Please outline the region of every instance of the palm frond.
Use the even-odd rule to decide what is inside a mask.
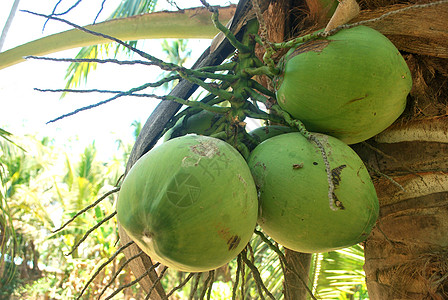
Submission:
[[[14,135],[13,134],[1,128],[0,129],[0,138],[2,138],[10,143],[14,145],[23,151],[26,151],[22,147],[16,144],[10,137]]]
[[[170,41],[165,39],[161,44],[162,50],[166,55],[166,59],[168,62],[176,64],[180,66],[184,66],[184,65],[187,60],[191,55],[191,49],[188,49],[187,44],[188,46],[188,40],[182,39],[178,39]],[[167,82],[161,86],[166,90],[171,89],[176,83],[177,85],[178,80]],[[163,71],[158,78],[160,79],[171,76],[177,74],[174,71],[168,72]]]
[[[12,221],[10,209],[4,195],[2,186],[2,190],[0,194],[0,261],[0,290],[12,281],[14,277],[15,271],[15,265],[13,261],[16,256],[17,243],[16,234]]]
[[[314,290],[318,296],[324,299],[352,299],[353,295],[357,294],[360,299],[368,299],[364,291],[366,291],[365,278],[365,274],[363,270],[364,258],[364,252],[361,245],[355,245],[350,247],[320,254],[315,254],[315,259],[313,264],[314,278]]]
[[[154,11],[157,0],[126,0],[121,2],[119,6],[115,10],[107,19],[108,20],[118,18],[122,18],[150,12]],[[69,66],[66,72],[65,79],[67,80],[65,88],[68,89],[76,87],[80,85],[87,80],[89,72],[96,69],[97,63],[84,63],[72,62]],[[115,58],[119,53],[124,52],[130,55],[130,50],[116,43],[110,43],[108,44],[96,45],[84,47],[80,50],[76,56],[76,58],[86,58],[93,59],[98,58],[100,54],[106,54],[113,50]],[[131,46],[135,47],[137,43],[136,41],[130,41]],[[66,93],[62,93],[62,97],[64,97]]]

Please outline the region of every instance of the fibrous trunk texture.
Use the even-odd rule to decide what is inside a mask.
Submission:
[[[367,285],[370,299],[448,299],[448,109],[448,66],[447,53],[448,3],[438,5],[406,10],[382,19],[368,25],[382,32],[402,51],[413,77],[413,87],[410,94],[406,111],[399,120],[384,132],[370,140],[353,147],[371,169],[380,204],[380,217],[374,230],[365,243],[365,268]],[[407,4],[389,6],[385,2],[382,7],[375,7],[371,10],[364,10],[356,21],[364,20],[413,5]],[[365,1],[362,5],[369,6],[370,1]]]
[[[365,244],[365,268],[370,299],[448,299],[448,159],[448,144],[429,141],[404,141],[394,142],[389,143],[378,143],[371,141],[363,145],[358,145],[357,149],[368,165],[389,177],[377,175],[374,181],[381,205],[380,217],[376,227]],[[444,118],[446,122],[445,136],[448,128],[448,119]]]
[[[404,56],[412,73],[413,85],[408,101],[407,109],[400,119],[385,131],[368,141],[353,147],[371,169],[381,208],[377,225],[365,243],[365,268],[367,285],[370,299],[448,299],[448,100],[448,66],[446,37],[448,25],[448,3],[441,5],[408,10],[372,24],[372,27],[378,29],[391,39]],[[363,14],[360,19],[367,19],[366,15],[377,16],[388,8],[379,8]],[[404,5],[394,6],[394,8],[407,7]]]
[[[288,249],[286,249],[285,252],[286,261],[288,265],[292,270],[286,269],[284,275],[284,300],[292,300],[307,299],[309,289],[306,288],[305,283],[309,286],[309,273],[311,262],[312,254],[296,252]],[[297,277],[300,276],[301,280]]]

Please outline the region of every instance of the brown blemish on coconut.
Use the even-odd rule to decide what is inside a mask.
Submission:
[[[229,252],[230,251],[235,250],[238,246],[242,238],[237,235],[233,235],[227,242]]]
[[[328,46],[331,41],[326,39],[321,39],[323,40],[314,40],[304,43],[300,45],[290,54],[289,59],[290,59],[297,55],[308,52],[322,52],[322,50]]]
[[[331,175],[335,190],[340,184],[342,179],[341,177],[341,173],[343,169],[347,167],[347,165],[341,165],[331,170]],[[333,194],[332,194],[334,202],[333,202],[335,206],[341,210],[344,210],[345,208],[342,202],[338,199],[338,198],[334,191]]]
[[[223,238],[226,242],[228,246],[228,250],[231,251],[236,249],[241,241],[241,237],[237,235],[232,235],[230,232],[229,228],[222,228],[218,230],[218,232],[219,236]],[[218,226],[215,227],[219,227],[219,224]]]
[[[266,170],[266,165],[265,164],[261,162],[257,162],[254,166],[254,168],[259,166],[263,168],[263,170]]]
[[[335,188],[339,186],[341,181],[341,173],[343,169],[347,167],[347,165],[341,165],[331,170],[331,174],[333,183],[335,187]]]
[[[362,100],[368,97],[367,93],[366,95],[365,95],[362,97],[355,98],[348,101],[347,104],[348,104]]]
[[[246,187],[247,185],[247,183],[241,175],[242,174],[237,174],[239,181],[241,181]]]

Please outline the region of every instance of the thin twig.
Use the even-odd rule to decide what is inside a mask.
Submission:
[[[118,90],[114,90],[92,89],[48,89],[34,88],[35,91],[42,92],[64,93],[91,93],[112,94],[117,94],[126,93],[126,92]],[[138,97],[142,97],[147,98],[156,96],[154,95],[156,94],[140,93],[129,93],[131,94],[127,94],[124,96]]]
[[[241,253],[237,256],[237,265],[236,276],[234,284],[232,290],[232,300],[235,300],[236,298],[237,288],[239,283],[239,279],[241,271],[242,262]]]
[[[240,290],[241,294],[241,299],[244,300],[245,298],[245,293],[246,277],[246,273],[244,261],[243,256],[243,252],[240,253],[241,257],[241,286]]]
[[[183,11],[183,9],[179,7],[175,1],[171,0],[166,0],[168,4],[169,4],[177,9],[177,10],[182,11]]]
[[[203,0],[200,0],[200,1],[204,7],[208,9],[211,13],[214,13],[218,11],[217,8],[214,7],[210,5],[207,1]]]
[[[404,169],[417,176],[421,179],[423,179],[424,178],[415,171],[408,166],[402,161],[399,160],[393,156],[388,154],[376,147],[365,141],[361,143],[370,149],[376,152],[385,158],[389,159],[401,165]]]
[[[327,192],[329,203],[329,207],[334,211],[338,210],[339,209],[343,209],[343,204],[339,199],[335,205],[334,193],[335,187],[332,174],[331,168],[326,152],[325,148],[318,138],[313,134],[310,133],[308,138],[309,140],[314,142],[319,149],[321,153],[322,158],[324,162],[327,176],[328,190],[328,194]]]
[[[199,299],[203,299],[205,296],[207,292],[209,285],[209,284],[212,279],[214,270],[210,270],[212,271],[209,271],[208,275],[205,281],[204,282]]]
[[[268,297],[275,300],[275,298],[265,285],[257,268],[248,258],[243,255],[242,258],[245,264],[248,266],[252,273],[258,289],[259,289],[259,292],[261,299],[265,299],[263,298],[261,289],[265,292]]]
[[[23,58],[28,59],[42,60],[46,61],[59,62],[83,63],[102,63],[100,64],[111,63],[121,65],[145,65],[152,66],[156,65],[156,63],[151,61],[135,60],[130,60],[132,61],[127,60],[109,59],[86,58],[59,58],[49,57],[35,56],[29,55],[31,56],[26,56]]]
[[[283,252],[270,241],[269,240],[262,232],[258,230],[254,230],[254,233],[258,235],[263,241],[264,242],[278,255],[280,260],[283,264],[287,270],[291,271],[302,283],[304,288],[306,289],[310,296],[313,300],[317,300],[317,299],[309,288],[306,282],[300,275],[296,270],[289,266],[289,265],[286,260],[286,258]]]
[[[112,63],[120,65],[134,65],[138,64],[152,66],[159,66],[155,62],[151,61],[135,60],[126,60],[108,59],[86,58],[58,58],[50,57],[34,56],[30,55],[23,58],[28,59],[43,60],[47,61],[60,62],[83,63]],[[211,72],[231,70],[236,66],[237,62],[228,62],[220,65],[212,66],[206,66],[199,68],[195,69],[195,71],[202,71],[206,72],[207,71]]]
[[[142,57],[150,61],[153,61],[157,66],[163,70],[170,71],[176,71],[183,68],[177,65],[172,63],[168,63],[134,47],[127,43],[119,39],[112,36],[94,31],[78,25],[67,20],[60,18],[56,17],[53,15],[47,15],[34,12],[27,10],[23,10],[21,11],[34,15],[56,20],[71,26],[77,29],[86,33],[106,39],[110,40],[117,43],[121,45]]]
[[[216,28],[222,32],[230,43],[233,46],[241,53],[246,53],[251,50],[250,49],[247,45],[245,45],[237,40],[234,34],[225,26],[219,21],[219,12],[217,8],[210,5],[207,1],[203,0],[200,0],[204,7],[206,7],[212,14],[211,19]]]
[[[137,278],[127,284],[121,286],[117,289],[114,292],[104,299],[104,300],[108,300],[112,299],[112,298],[123,290],[137,283],[150,273],[152,271],[160,265],[160,263],[158,262],[153,265]]]
[[[263,300],[265,299],[263,295],[263,289],[262,287],[263,283],[259,283],[257,278],[253,275],[255,282],[259,295],[260,299]],[[248,243],[247,248],[249,251],[250,257],[250,261],[254,266],[255,258],[253,250],[253,248]],[[247,255],[242,258],[246,257],[247,259]],[[261,280],[261,276],[260,274],[260,278]],[[245,251],[247,252],[246,249]],[[257,270],[258,272],[258,269]]]
[[[155,288],[157,284],[159,284],[164,275],[168,269],[168,268],[166,265],[162,270],[157,278],[153,283],[151,287],[148,292],[147,297],[146,295],[145,300],[151,299],[150,298],[150,296],[152,292]]]
[[[143,97],[152,98],[165,101],[174,101],[183,105],[194,107],[196,107],[216,113],[225,114],[231,109],[229,107],[211,106],[199,101],[194,101],[186,100],[182,98],[169,95],[160,96],[155,94],[144,94],[140,93],[136,94],[135,92],[145,89],[149,85],[146,84],[139,87],[131,89],[127,91],[121,92],[105,100],[89,105],[79,108],[66,114],[60,116],[47,122],[47,124],[55,122],[70,116],[72,116],[83,111],[89,110],[100,106],[108,103],[121,97],[128,96]],[[113,93],[115,91],[108,91]]]
[[[375,168],[371,166],[366,164],[366,168],[371,171],[372,171],[381,177],[383,177],[387,179],[389,181],[394,185],[404,192],[406,192],[406,189],[400,184],[392,178],[384,173]]]
[[[384,233],[385,232],[381,229],[380,225],[381,221],[379,219],[376,224],[376,227],[379,231],[384,237],[389,244],[394,247],[397,245]]]
[[[160,67],[159,63],[152,61],[146,61],[138,60],[126,61],[114,59],[107,59],[85,58],[55,58],[35,56],[26,56],[25,59],[33,59],[60,62],[85,63],[112,63],[120,65],[135,65],[137,64]],[[201,68],[194,70],[190,70],[182,67],[178,67],[177,69],[172,71],[182,72],[186,74],[186,76],[193,76],[199,78],[207,78],[211,79],[233,81],[239,78],[235,75],[227,74],[216,74],[212,72],[207,72],[208,70],[212,71],[216,71],[229,70],[229,68],[233,68],[234,64],[232,62],[221,67],[207,67]],[[174,80],[184,78],[180,75],[173,75],[162,79],[156,83],[151,84],[150,87],[154,87],[159,86],[166,82]]]
[[[167,71],[176,71],[181,77],[194,84],[197,84],[208,91],[228,100],[233,97],[232,93],[222,90],[217,89],[211,84],[206,83],[199,78],[211,77],[209,78],[226,78],[226,75],[218,74],[204,74],[199,71],[185,68],[172,63],[168,63],[134,47],[117,38],[91,30],[73,23],[64,19],[58,18],[50,15],[46,15],[24,10],[24,12],[39,16],[50,18],[67,24],[77,29],[92,35],[101,37],[115,42],[123,46],[144,58],[151,61],[161,69]],[[224,30],[230,31],[221,24]],[[59,119],[56,119],[49,122],[51,123]],[[219,21],[213,20],[220,24]],[[230,32],[231,36],[236,40]],[[229,35],[228,38],[231,38]],[[112,101],[110,100],[106,102]]]
[[[404,12],[408,10],[423,8],[448,3],[448,0],[441,0],[439,1],[422,4],[416,4],[399,9],[385,13],[379,17],[360,21],[355,23],[349,24],[344,24],[337,27],[329,31],[316,32],[299,37],[295,38],[285,42],[277,43],[272,44],[273,48],[280,49],[291,48],[300,43],[303,43],[312,40],[321,38],[325,38],[335,34],[341,30],[345,29],[349,29],[357,26],[380,21],[381,20],[396,14]],[[270,52],[269,55],[273,55]]]
[[[210,300],[211,298],[211,294],[214,281],[215,277],[215,270],[210,271],[211,273],[211,277],[208,289],[207,296],[207,300]]]
[[[133,242],[135,241],[131,241],[129,242],[118,249],[107,261],[102,264],[90,278],[84,286],[80,293],[77,297],[77,299],[80,299],[83,294],[86,290],[90,284],[103,269],[118,256],[118,254],[122,252],[125,249],[135,243]]]
[[[283,118],[289,126],[293,127],[298,129],[300,133],[310,141],[311,141],[319,148],[325,167],[327,178],[328,188],[328,192],[327,194],[329,203],[329,207],[334,211],[344,208],[342,201],[335,201],[338,203],[335,203],[334,194],[335,187],[333,181],[331,169],[326,152],[325,148],[318,138],[312,133],[308,131],[303,123],[299,120],[292,118],[290,114],[280,108],[281,107],[277,104],[271,106],[271,109]]]
[[[202,274],[203,273],[195,273],[195,280],[192,284],[192,285],[189,297],[188,299],[190,300],[194,299],[194,297],[198,287],[200,278]]]
[[[91,233],[98,228],[103,224],[115,216],[117,212],[115,211],[109,215],[105,218],[89,229],[79,241],[75,244],[70,252],[65,255],[68,256],[72,254],[78,247],[90,234]]]
[[[116,188],[107,192],[103,195],[97,200],[93,203],[89,205],[80,211],[74,216],[59,228],[53,231],[52,233],[56,233],[60,231],[72,222],[80,215],[83,213],[99,204],[101,201],[105,199],[112,194],[117,192],[121,189],[119,188],[120,187]]]
[[[62,0],[59,0],[53,8],[52,13],[51,12],[50,16],[55,16],[59,15],[59,16],[67,14],[69,12],[75,8],[82,0],[79,0],[65,11],[61,13],[56,13],[56,10],[60,3],[62,3]],[[44,24],[42,32],[45,28],[47,23],[48,23],[51,18],[49,17],[48,17]]]
[[[184,281],[183,281],[178,285],[171,290],[167,295],[167,299],[168,298],[176,291],[180,289],[188,283],[188,281],[197,273],[189,273],[189,274]]]
[[[350,28],[374,22],[377,22],[381,20],[396,14],[404,12],[410,10],[422,8],[425,8],[442,4],[447,3],[448,3],[448,0],[441,0],[439,1],[422,4],[417,4],[392,11],[385,13],[379,17],[361,21],[354,23],[350,24],[342,25],[334,29],[335,30],[338,29],[338,31],[342,29]],[[333,30],[332,30],[329,32],[330,34]],[[337,28],[342,27],[339,29]]]
[[[98,299],[101,299],[101,297],[112,284],[114,281],[125,267],[133,260],[145,254],[143,251],[140,251],[140,252],[134,255],[125,261],[119,268],[115,273],[113,277],[110,279],[108,284],[103,288],[98,296]],[[131,240],[130,244],[132,242]]]
[[[95,24],[99,16],[103,10],[104,9],[104,5],[107,0],[103,0],[101,4],[100,10],[98,12],[93,22],[93,24]]]

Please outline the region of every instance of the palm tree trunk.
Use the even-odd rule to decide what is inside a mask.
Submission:
[[[357,148],[358,152],[371,167],[390,177],[378,176],[374,180],[381,205],[381,213],[378,224],[365,244],[365,268],[370,299],[448,299],[448,162],[447,158],[448,148],[448,117],[432,120],[422,120],[411,122],[403,126],[394,126],[377,138],[381,143],[370,142]],[[431,131],[426,140],[408,141],[404,132],[411,132],[416,130]],[[433,141],[433,136],[445,137],[445,142]],[[437,134],[436,126],[432,123],[445,124]],[[396,140],[393,136],[401,138]]]
[[[437,33],[438,28],[446,28],[448,24],[448,3],[438,6],[428,7],[397,14],[389,20],[373,23],[372,26],[386,34],[400,50],[412,53],[404,55],[413,76],[413,86],[405,113],[395,124],[373,139],[354,148],[375,173],[374,182],[380,202],[380,217],[376,227],[365,243],[365,272],[370,299],[448,299],[448,133],[447,100],[448,94],[448,57],[446,33]],[[390,10],[391,6],[371,11],[371,16]],[[408,32],[412,26],[413,34]]]
[[[448,38],[446,30],[448,26],[448,3],[408,10],[367,24],[385,34],[399,49],[407,53],[406,58],[413,75],[414,85],[407,110],[403,118],[387,131],[366,143],[354,147],[363,159],[377,174],[374,179],[381,206],[381,213],[378,224],[365,244],[365,268],[370,299],[448,299],[448,133],[447,103],[448,93]],[[298,32],[292,34],[299,35],[321,27],[322,18],[311,9],[320,1],[306,0],[308,14],[298,13],[295,20],[288,20],[290,28],[295,28]],[[352,22],[376,18],[386,13],[409,6],[412,4],[388,5],[388,1],[377,2],[371,1],[360,2],[362,10],[360,16]],[[303,10],[303,2],[289,1],[289,12]],[[285,290],[285,298],[302,300],[304,296]],[[271,18],[278,18],[278,9]],[[286,282],[292,278],[285,275]]]
[[[312,254],[297,252],[287,249],[285,251],[286,262],[291,269],[286,269],[284,275],[284,300],[292,300],[307,299],[309,289],[304,286],[304,282],[309,285],[309,273],[311,262]]]

